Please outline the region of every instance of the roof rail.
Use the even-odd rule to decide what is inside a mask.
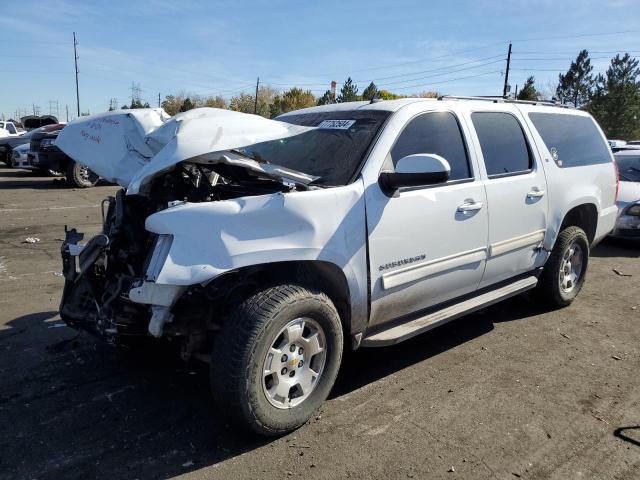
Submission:
[[[510,103],[519,104],[538,105],[551,106],[570,109],[575,108],[570,105],[566,105],[556,101],[550,100],[529,101],[512,99],[499,96],[464,96],[446,95],[438,96],[438,100],[476,100],[487,101],[495,103]]]

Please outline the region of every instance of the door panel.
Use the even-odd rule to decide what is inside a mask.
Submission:
[[[548,203],[546,193],[546,180],[542,166],[538,164],[532,141],[527,136],[517,112],[508,110],[500,112],[476,112],[471,115],[471,121],[475,128],[477,146],[484,165],[486,178],[485,183],[489,214],[489,248],[485,272],[479,288],[484,287],[532,270],[539,254],[547,223]]]
[[[451,164],[451,181],[446,184],[429,187],[402,189],[394,196],[387,196],[376,183],[370,185],[365,193],[369,239],[369,257],[371,277],[371,325],[380,324],[474,291],[481,280],[485,265],[488,231],[488,218],[484,186],[469,157],[463,134],[464,130],[451,112],[432,112],[419,115],[408,122],[388,156],[384,169],[392,170],[395,163],[404,156],[418,153],[439,154]]]

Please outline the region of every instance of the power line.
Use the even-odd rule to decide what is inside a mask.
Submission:
[[[403,87],[396,88],[395,90],[401,90],[411,88],[420,88],[447,83],[468,79],[494,74],[500,74],[503,72],[500,70],[495,70],[497,71],[483,72],[478,74],[461,77],[451,79],[447,79],[442,81],[429,83],[425,84],[412,85]]]

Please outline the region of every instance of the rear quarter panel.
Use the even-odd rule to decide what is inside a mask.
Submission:
[[[546,174],[549,205],[548,225],[544,243],[545,250],[551,250],[559,233],[563,220],[568,212],[575,207],[585,204],[592,204],[596,207],[598,214],[598,224],[595,235],[594,244],[605,236],[614,228],[617,211],[615,202],[616,182],[616,176],[612,152],[607,148],[610,158],[610,163],[571,167],[561,167],[556,164],[549,149],[530,119],[529,114],[534,112],[581,116],[591,118],[595,123],[600,139],[604,144],[608,145],[605,137],[601,129],[588,113],[579,110],[529,105],[517,105],[524,117],[541,159]]]

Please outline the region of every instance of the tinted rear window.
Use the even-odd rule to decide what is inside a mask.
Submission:
[[[519,122],[512,114],[500,112],[478,112],[472,114],[472,119],[480,144],[488,176],[500,176],[528,172],[532,167],[532,161],[527,142]]]
[[[563,168],[601,164],[611,162],[611,151],[602,137],[593,120],[589,117],[566,114],[542,113],[530,113],[529,117],[537,130],[552,156],[558,166]]]

